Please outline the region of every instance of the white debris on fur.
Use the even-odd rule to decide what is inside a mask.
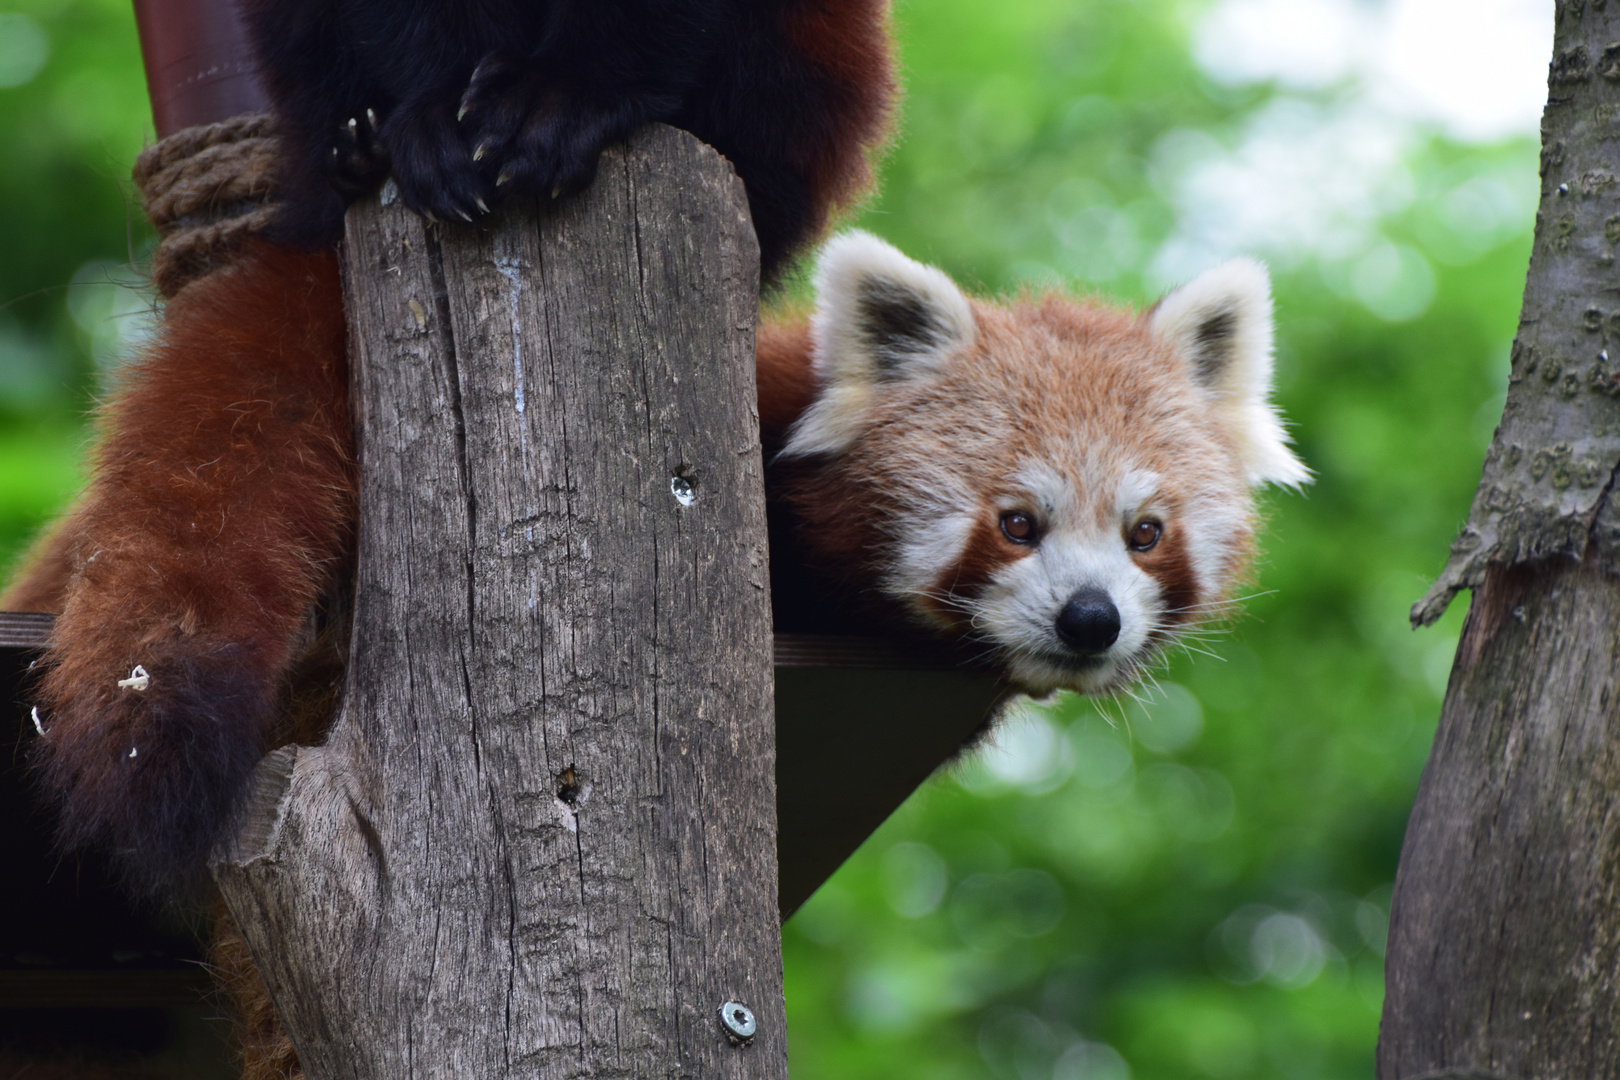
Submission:
[[[37,706],[31,707],[31,717],[34,725],[39,736],[44,737],[46,732],[43,726],[42,721]]]
[[[130,751],[128,757],[132,759],[137,756],[137,748],[132,746]]]
[[[132,670],[129,678],[118,681],[117,686],[122,689],[132,689],[138,691],[145,691],[150,686],[150,677],[142,665],[138,665]],[[133,750],[131,756],[134,756]]]

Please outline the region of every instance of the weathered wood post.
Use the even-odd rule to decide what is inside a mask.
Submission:
[[[1561,1078],[1614,1076],[1620,1069],[1620,578],[1620,510],[1614,499],[1620,459],[1620,316],[1615,259],[1620,218],[1620,4],[1559,0],[1549,101],[1543,122],[1541,201],[1505,412],[1489,452],[1470,520],[1437,587],[1413,612],[1418,622],[1433,621],[1459,587],[1475,589],[1437,733],[1405,840],[1392,909],[1377,1076],[1385,1080],[1451,1077]]]
[[[686,134],[655,127],[603,156],[600,176],[585,195],[550,205],[510,206],[485,227],[433,227],[385,195],[350,212],[346,259],[363,494],[352,659],[340,715],[325,747],[282,749],[267,759],[237,848],[214,867],[310,1077],[786,1077],[777,899],[770,615],[753,363],[758,258],[741,185],[719,155]],[[721,1026],[720,1005],[730,1000],[752,1009],[757,1034],[740,1044]]]

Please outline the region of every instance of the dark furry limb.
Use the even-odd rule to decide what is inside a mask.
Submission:
[[[61,837],[66,846],[106,846],[118,856],[133,889],[151,895],[194,882],[208,850],[228,824],[248,774],[267,747],[291,666],[307,646],[311,615],[349,553],[355,485],[346,401],[345,335],[335,260],[328,253],[305,255],[263,248],[183,289],[171,304],[161,341],[126,374],[126,387],[104,410],[92,478],[82,504],[52,536],[47,554],[0,602],[16,596],[47,607],[46,593],[65,582],[61,610],[35,698],[46,729],[35,759],[43,786],[60,810]],[[149,680],[122,686],[139,665]]]
[[[831,209],[852,200],[871,180],[865,155],[885,136],[894,83],[884,0],[519,0],[477,5],[413,0],[244,0],[262,72],[290,146],[278,194],[287,206],[270,238],[299,247],[330,245],[341,235],[344,202],[378,185],[391,170],[408,205],[443,219],[471,219],[508,194],[551,196],[581,190],[594,176],[600,150],[646,122],[663,121],[688,130],[729,157],[747,187],[767,281],[799,246],[821,230]]]

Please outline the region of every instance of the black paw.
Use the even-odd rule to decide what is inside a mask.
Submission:
[[[623,138],[656,108],[631,96],[604,102],[555,84],[534,62],[491,53],[477,66],[459,103],[458,120],[472,150],[471,156],[486,181],[502,196],[517,193],[554,198],[582,191],[593,181],[602,148]]]
[[[472,221],[476,215],[486,213],[496,191],[492,179],[486,178],[456,120],[454,102],[415,102],[402,104],[384,122],[379,133],[391,156],[392,174],[407,205],[434,220]]]
[[[325,166],[328,180],[345,202],[350,202],[372,192],[386,180],[392,169],[391,157],[380,135],[378,119],[374,111],[368,108],[362,115],[351,118],[336,132],[328,151]]]

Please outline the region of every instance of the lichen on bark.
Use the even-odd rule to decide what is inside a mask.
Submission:
[[[1562,0],[1557,4],[1554,52],[1549,71],[1549,100],[1543,116],[1540,202],[1504,412],[1484,462],[1482,478],[1466,523],[1437,582],[1411,612],[1414,624],[1426,625],[1439,618],[1457,591],[1479,585],[1489,563],[1511,565],[1554,556],[1582,557],[1592,547],[1605,569],[1620,571],[1620,508],[1609,507],[1620,454],[1620,277],[1614,255],[1620,232],[1620,0]]]

